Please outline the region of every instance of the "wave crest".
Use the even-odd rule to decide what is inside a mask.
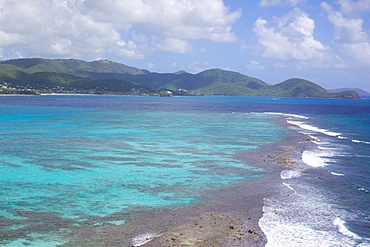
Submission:
[[[161,234],[151,233],[146,233],[135,236],[132,240],[132,245],[136,247],[139,246],[141,246],[160,236],[161,236]]]
[[[333,224],[337,227],[338,227],[339,232],[346,236],[351,237],[357,239],[361,239],[358,235],[350,231],[345,225],[346,222],[339,218],[336,218],[333,222]]]

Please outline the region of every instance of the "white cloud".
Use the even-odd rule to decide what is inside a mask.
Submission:
[[[284,5],[295,6],[300,3],[302,2],[306,2],[306,0],[260,0],[260,6],[263,7],[269,7],[279,5]]]
[[[263,70],[266,68],[258,62],[254,60],[252,60],[249,62],[250,63],[246,65],[247,69],[252,70]]]
[[[174,69],[178,68],[178,63],[177,62],[173,62],[170,64],[170,68],[176,68]]]
[[[14,50],[15,49],[10,49],[6,51],[5,50],[4,48],[0,48],[0,58],[1,60],[5,60],[17,58],[24,58],[24,55],[23,57],[22,52]]]
[[[82,54],[90,54],[91,57],[102,56],[105,52],[105,48],[113,45],[120,40],[120,36],[111,24],[94,21],[91,17],[83,15],[79,12],[80,4],[78,1],[67,1],[57,0],[53,1],[37,0],[24,0],[16,3],[10,0],[1,0],[0,5],[1,10],[0,19],[1,40],[6,42],[0,42],[0,46],[4,48],[9,47],[22,47],[35,55],[48,56],[78,56]]]
[[[152,70],[156,68],[156,66],[152,63],[146,63],[145,65],[148,70]]]
[[[370,68],[370,44],[368,41],[367,43],[363,42],[362,43],[348,44],[343,44],[342,49],[344,54],[349,60],[352,64],[357,66],[360,67]]]
[[[344,59],[353,66],[366,67],[370,67],[370,37],[363,29],[364,20],[358,16],[363,12],[370,12],[370,5],[369,1],[364,1],[360,0],[356,2],[348,0],[339,1],[341,11],[334,10],[332,6],[325,2],[321,4],[322,8],[325,9],[328,14],[328,19],[334,26],[335,34],[334,39],[334,43],[341,51]]]
[[[268,21],[261,18],[257,19],[254,25],[253,31],[257,34],[259,44],[263,51],[262,56],[284,60],[313,61],[321,61],[326,58],[329,48],[314,38],[314,33],[315,23],[306,13],[297,8],[296,8],[281,18],[276,18],[273,22],[269,23]]]
[[[117,44],[120,48],[115,50],[114,52],[118,55],[131,59],[141,59],[145,57],[145,51],[146,45],[137,45],[134,41],[130,41],[126,42],[121,40],[117,42]]]
[[[273,66],[273,67],[281,69],[286,69],[290,67],[286,64],[279,61],[279,62],[274,63]]]
[[[186,71],[188,71],[190,73],[198,73],[208,69],[210,69],[210,64],[207,62],[205,62],[193,61],[184,66]]]
[[[189,52],[189,41],[198,39],[209,40],[216,42],[233,42],[237,39],[230,26],[241,16],[241,10],[232,12],[224,4],[223,0],[150,0],[59,0],[24,0],[20,1],[8,0],[0,0],[0,46],[4,51],[12,49],[24,49],[33,56],[56,56],[93,58],[106,56],[111,53],[130,58],[142,58],[155,50],[150,45],[152,40],[158,40],[177,41],[178,45],[182,43],[181,52]],[[161,50],[170,52],[171,50],[161,46]],[[179,50],[173,49],[177,53]]]
[[[363,23],[363,19],[359,18],[348,18],[343,15],[343,13],[334,10],[330,5],[324,2],[320,5],[327,11],[329,21],[334,24],[335,34],[335,41],[339,43],[343,44],[347,43],[348,44],[359,42],[365,42],[369,39],[368,35],[364,32],[362,27]]]
[[[341,11],[347,15],[355,15],[360,13],[363,12],[367,13],[370,12],[370,1],[368,0],[359,0],[355,1],[349,0],[338,0],[338,3],[340,6]]]
[[[166,38],[168,39],[157,41],[155,43],[155,48],[162,52],[171,53],[178,53],[183,54],[192,52],[193,49],[192,45],[188,42],[183,40],[172,38]]]
[[[207,51],[207,49],[203,47],[199,49],[199,52],[204,53],[208,52]]]
[[[92,1],[94,0],[85,0],[83,6],[86,13],[100,21],[112,23],[121,28],[126,28],[138,25],[142,28],[156,35],[181,39],[204,39],[219,42],[232,42],[236,41],[236,36],[231,31],[231,24],[241,16],[241,10],[230,12],[224,4],[222,0],[205,0],[201,1],[193,0],[182,1],[178,0],[156,0],[148,1],[140,0],[130,1],[108,0]]]

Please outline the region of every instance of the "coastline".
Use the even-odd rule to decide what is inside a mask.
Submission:
[[[309,144],[314,145],[305,136],[292,129],[297,127],[287,124],[286,117],[282,116],[274,121],[274,123],[285,127],[290,134],[284,137],[277,143],[267,144],[256,150],[248,150],[236,154],[235,158],[248,161],[251,165],[263,168],[268,175],[261,177],[238,181],[224,188],[212,191],[203,200],[191,204],[170,209],[156,210],[142,214],[138,211],[137,218],[134,214],[124,225],[108,225],[83,227],[76,229],[69,237],[71,241],[61,246],[67,247],[72,246],[166,246],[170,247],[179,246],[196,246],[200,247],[211,246],[217,247],[246,246],[265,246],[268,240],[260,227],[259,222],[263,215],[264,198],[273,196],[277,184],[282,185],[281,172],[286,169],[290,168],[301,162],[302,153]]]

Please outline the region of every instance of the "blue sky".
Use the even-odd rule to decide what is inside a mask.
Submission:
[[[210,68],[220,68],[239,72],[246,75],[256,77],[270,84],[275,84],[294,77],[306,79],[316,83],[327,89],[347,87],[358,87],[370,92],[370,0],[346,0],[328,1],[306,0],[21,0],[0,0],[0,59],[4,60],[9,59],[27,57],[60,58],[73,58],[91,61],[99,59],[107,59],[154,72],[175,72],[181,69],[191,73],[197,73]]]

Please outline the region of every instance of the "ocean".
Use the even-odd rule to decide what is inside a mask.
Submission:
[[[190,206],[199,203],[216,203],[217,193],[221,190],[231,190],[244,183],[255,183],[277,171],[279,175],[272,188],[259,188],[271,192],[264,196],[259,225],[266,237],[266,246],[370,246],[370,98],[360,99],[321,99],[229,96],[160,98],[154,97],[86,95],[42,95],[38,96],[0,96],[0,164],[1,168],[0,183],[0,244],[7,247],[30,246],[67,246],[74,232],[80,229],[92,229],[99,226],[121,226],[149,212]],[[273,149],[274,145],[305,146],[295,163],[275,170],[269,168],[273,162],[266,160],[264,166],[256,165],[252,156],[267,147]],[[146,231],[127,236],[128,241],[133,241]],[[158,226],[158,232],[149,233],[158,237],[162,231]],[[248,152],[249,158],[237,154]]]

